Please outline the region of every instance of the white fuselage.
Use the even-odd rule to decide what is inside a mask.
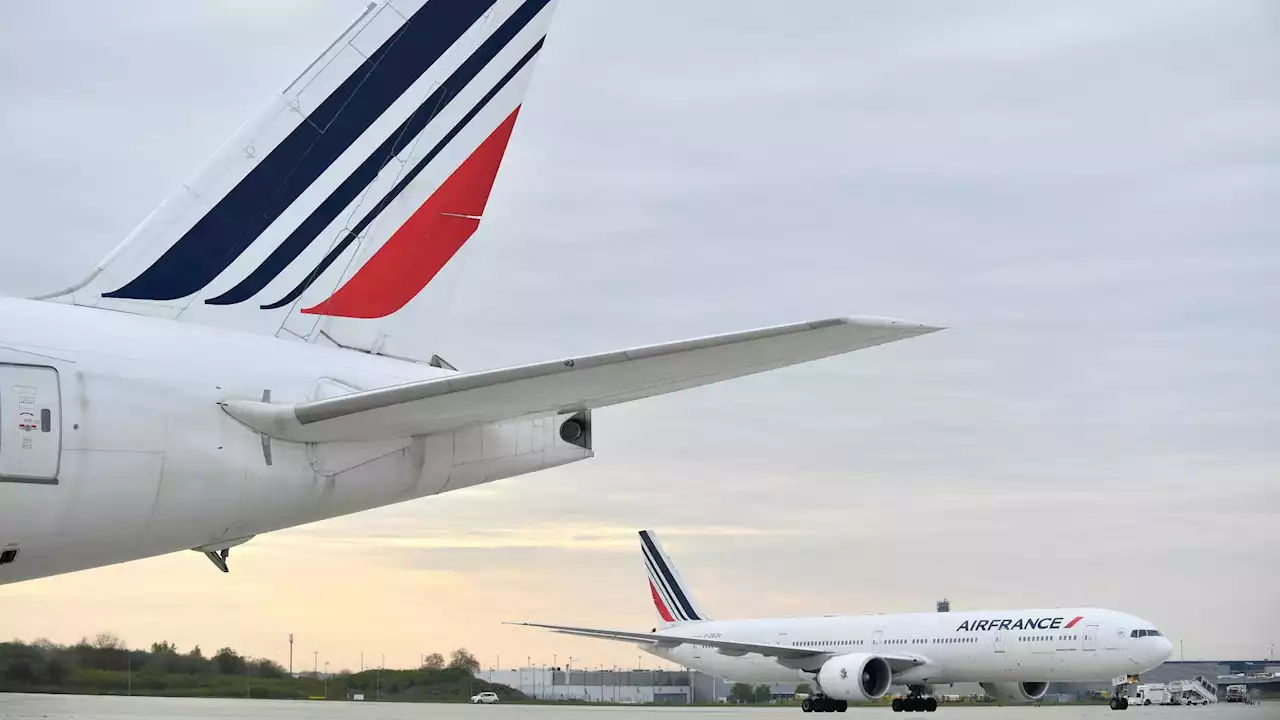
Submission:
[[[54,303],[0,298],[0,549],[18,548],[16,560],[0,566],[0,584],[224,543],[271,531],[539,470],[591,457],[591,451],[561,441],[553,418],[525,418],[419,437],[361,442],[299,443],[269,440],[228,416],[219,403],[234,398],[293,403],[445,375],[433,366],[252,334]],[[54,378],[52,387],[40,387],[39,405],[54,408],[43,429],[18,415],[29,403],[31,367],[52,368],[38,373]],[[42,461],[54,476],[41,481],[40,470],[25,470],[22,444],[10,441],[11,436],[50,454]],[[21,473],[2,476],[4,467],[23,467]]]
[[[936,613],[688,622],[666,629],[673,634],[738,642],[794,646],[827,651],[832,656],[854,653],[916,657],[926,662],[894,677],[893,683],[928,685],[967,682],[1095,681],[1125,674],[1139,674],[1157,666],[1169,656],[1170,644],[1164,637],[1130,638],[1133,629],[1153,628],[1153,624],[1127,614],[1096,608]],[[755,654],[733,657],[704,646],[681,645],[674,648],[643,646],[645,650],[672,662],[736,682],[769,683],[812,679],[812,674],[782,665],[776,659]]]

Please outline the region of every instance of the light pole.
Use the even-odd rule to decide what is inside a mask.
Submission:
[[[289,641],[289,671],[291,678],[293,674],[293,656],[294,634],[290,633],[288,637]]]
[[[326,661],[326,672],[324,682],[324,697],[327,701],[327,683],[329,675],[328,667],[330,662]]]
[[[313,674],[318,674],[318,651],[313,651]]]
[[[1183,640],[1180,640],[1179,642],[1180,658],[1180,662],[1184,660],[1183,645]]]

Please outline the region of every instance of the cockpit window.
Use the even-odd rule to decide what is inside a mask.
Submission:
[[[1143,629],[1139,630],[1132,630],[1130,637],[1135,638],[1153,636],[1157,637],[1161,636],[1159,631],[1152,629]]]

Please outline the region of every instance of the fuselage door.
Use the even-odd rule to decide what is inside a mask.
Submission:
[[[994,653],[1005,653],[1005,631],[996,629],[994,639]]]
[[[1097,647],[1097,637],[1098,625],[1090,625],[1085,627],[1083,634],[1082,647],[1083,651],[1096,651]]]
[[[61,450],[61,409],[58,371],[48,367],[0,364],[0,473],[0,481],[57,484]]]
[[[873,633],[871,645],[873,650],[878,650],[881,646],[883,634],[883,630],[877,630]]]

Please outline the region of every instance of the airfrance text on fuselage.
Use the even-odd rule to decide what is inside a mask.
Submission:
[[[1071,628],[1083,618],[1078,616],[1063,626],[1064,617],[1056,617],[1054,618],[1029,618],[964,621],[957,627],[957,632],[964,631],[1004,630],[1017,629],[1035,629],[1042,630]]]

